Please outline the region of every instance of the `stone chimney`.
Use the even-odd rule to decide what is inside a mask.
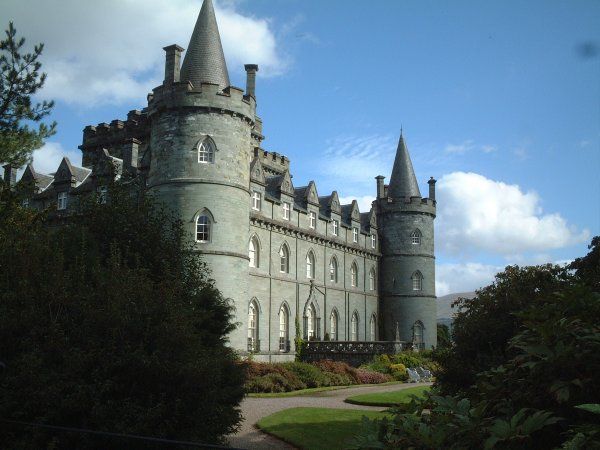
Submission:
[[[177,45],[175,44],[162,48],[166,51],[165,70],[165,75],[164,84],[167,85],[175,83],[180,81],[180,67],[181,53],[184,49]]]
[[[11,164],[7,164],[3,166],[4,170],[4,178],[3,176],[4,183],[9,189],[14,187],[15,183],[16,185],[16,180],[17,170],[13,168]]]
[[[429,190],[429,199],[436,201],[435,200],[435,188],[436,180],[432,177],[431,176],[429,182],[428,180]]]
[[[140,141],[134,138],[129,138],[131,139],[127,139],[124,145],[122,154],[123,156],[123,160],[124,170],[130,172],[135,172],[138,167],[138,150],[141,143]]]
[[[377,185],[377,198],[383,198],[386,196],[385,193],[384,181],[385,177],[380,175],[376,177],[375,177]]]
[[[256,98],[255,90],[256,86],[256,73],[258,70],[258,65],[254,64],[247,64],[244,66],[247,73],[246,88],[246,95]]]

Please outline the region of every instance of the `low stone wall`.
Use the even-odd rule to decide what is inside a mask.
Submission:
[[[411,346],[412,345],[399,341],[308,341],[302,352],[302,360],[305,362],[312,362],[327,359],[345,362],[355,367],[371,361],[375,355],[384,354],[395,354]]]

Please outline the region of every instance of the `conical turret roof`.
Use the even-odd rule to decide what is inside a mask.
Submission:
[[[402,133],[401,133],[388,189],[388,196],[394,198],[421,196],[409,153],[404,140]]]
[[[199,88],[202,82],[218,84],[221,89],[230,86],[230,82],[217,24],[213,5],[211,0],[204,0],[182,64],[180,81],[190,81],[195,87]]]

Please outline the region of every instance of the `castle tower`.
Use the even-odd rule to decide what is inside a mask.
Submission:
[[[165,81],[149,96],[148,114],[151,124],[150,145],[151,159],[148,177],[148,192],[170,208],[182,221],[197,251],[201,252],[212,273],[218,287],[225,297],[234,300],[238,318],[246,316],[248,297],[248,248],[250,196],[249,191],[249,168],[253,146],[256,104],[255,96],[245,95],[242,89],[231,86],[213,7],[211,0],[204,0],[180,71],[179,62],[183,48],[173,45],[166,47]],[[229,336],[233,348],[244,348],[246,344],[245,327],[240,327]]]
[[[435,180],[430,179],[430,198],[422,198],[418,186],[409,153],[401,132],[389,186],[384,185],[382,176],[377,177],[377,197],[376,201],[381,244],[380,287],[381,319],[384,325],[383,333],[386,340],[394,340],[398,331],[401,342],[415,343],[417,347],[428,349],[436,345],[437,337],[435,285],[434,234],[433,223],[436,209],[435,196]]]

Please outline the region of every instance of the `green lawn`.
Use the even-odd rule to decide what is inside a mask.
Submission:
[[[419,397],[423,397],[425,392],[429,390],[430,386],[418,386],[414,387],[390,392],[384,392],[359,395],[347,398],[345,401],[348,403],[375,406],[394,406],[405,403],[409,403],[413,394]]]
[[[266,417],[259,421],[257,425],[260,429],[296,446],[303,449],[318,450],[331,450],[347,448],[347,444],[360,429],[362,416],[366,416],[370,419],[382,418],[388,415],[383,412],[337,409],[300,407],[284,410]]]

